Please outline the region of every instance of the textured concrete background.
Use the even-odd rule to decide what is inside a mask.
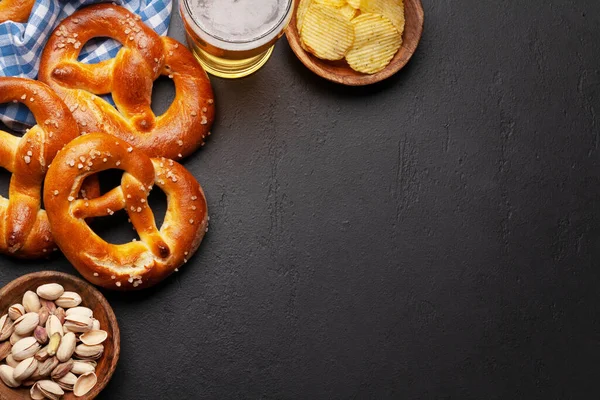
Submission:
[[[586,399],[600,396],[597,374],[600,355],[600,192],[599,187],[600,3],[593,0],[500,2],[425,0],[426,23],[422,43],[408,67],[385,83],[358,90],[330,84],[305,69],[282,39],[269,63],[257,75],[238,81],[213,80],[219,114],[209,144],[184,164],[199,178],[207,194],[212,226],[199,252],[181,272],[157,288],[127,295],[108,293],[122,328],[122,357],[115,376],[100,399],[529,399]],[[23,266],[2,258],[0,284],[40,268],[75,272],[63,259]],[[163,87],[156,92],[157,108],[164,108],[173,94]],[[121,226],[108,237],[130,240],[132,230]],[[174,17],[171,36],[184,38],[179,16]]]

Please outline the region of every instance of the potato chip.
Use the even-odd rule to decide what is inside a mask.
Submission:
[[[338,8],[341,14],[349,20],[351,20],[356,16],[357,12],[357,10],[348,4]]]
[[[380,14],[388,18],[396,28],[401,35],[403,35],[405,23],[403,0],[360,0],[360,10],[364,13],[371,13]]]
[[[336,8],[346,5],[346,0],[314,0],[315,3]]]
[[[358,10],[360,8],[361,0],[347,0],[347,4],[354,8]]]
[[[298,33],[299,35],[301,32],[304,21],[305,14],[312,3],[312,0],[300,0],[297,10],[296,19],[296,25]]]
[[[359,16],[351,21],[355,29],[355,43],[346,55],[346,60],[352,69],[362,73],[373,74],[382,70],[387,66],[399,49],[402,43],[402,37],[389,19],[382,15],[378,14],[366,13]]]
[[[343,58],[354,43],[354,28],[351,22],[344,17],[337,9],[320,5],[314,4],[309,7],[305,15],[300,38],[306,49],[319,58],[329,60],[339,60]]]

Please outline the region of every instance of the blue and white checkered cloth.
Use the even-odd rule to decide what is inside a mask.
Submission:
[[[9,21],[0,24],[0,76],[17,76],[35,79],[37,77],[41,53],[49,36],[57,25],[65,18],[81,7],[95,3],[101,3],[106,1],[90,0],[37,0],[27,23],[17,23]],[[141,16],[143,21],[160,35],[166,35],[168,31],[172,7],[172,0],[115,0],[111,2],[122,5],[131,11]],[[90,41],[83,49],[80,58],[81,62],[94,63],[113,58],[121,47],[119,43],[113,40]],[[4,123],[15,129],[35,124],[35,120],[27,108],[23,105],[10,103],[0,105],[0,120]]]

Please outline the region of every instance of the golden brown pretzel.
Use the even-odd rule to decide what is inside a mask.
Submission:
[[[27,22],[31,13],[35,0],[4,0],[0,2],[0,23],[7,21],[22,22]]]
[[[148,27],[134,14],[121,7],[110,4],[101,4],[82,9],[64,20],[53,33],[44,50],[41,61],[39,79],[57,91],[73,112],[82,132],[105,132],[116,136],[142,150],[152,157],[182,158],[190,154],[203,144],[214,118],[214,105],[212,88],[205,72],[187,48],[171,38],[161,37]],[[96,64],[85,64],[78,61],[79,52],[86,42],[95,37],[107,37],[115,39],[123,45],[115,58]],[[150,107],[153,83],[161,75],[171,77],[175,83],[176,95],[171,107],[161,116],[155,116]],[[117,108],[97,96],[111,93]]]
[[[207,206],[203,191],[198,182],[185,168],[169,159],[152,159],[119,138],[101,133],[94,133],[74,139],[58,154],[45,180],[44,200],[56,242],[69,260],[85,278],[97,285],[116,290],[128,290],[149,287],[159,282],[187,261],[198,248],[208,226]],[[110,215],[122,209],[126,211],[141,240],[119,245],[109,244],[92,231],[86,223],[84,218]],[[120,186],[97,198],[89,200],[75,199],[82,181],[88,176],[109,169],[120,169],[124,171]],[[157,230],[153,213],[146,200],[154,183],[167,194],[168,207],[162,227]]]
[[[0,252],[23,258],[35,258],[47,255],[55,249],[46,212],[41,209],[41,191],[43,180],[50,165],[56,154],[65,144],[79,135],[76,123],[67,107],[54,92],[43,83],[20,78],[0,78],[0,103],[13,101],[25,104],[32,112],[37,122],[22,138],[17,137],[0,130],[0,166],[12,173],[9,191],[9,199],[0,196]]]

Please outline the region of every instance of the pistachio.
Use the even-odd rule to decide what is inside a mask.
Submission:
[[[66,310],[66,314],[67,316],[75,314],[78,314],[86,316],[92,318],[93,316],[93,311],[90,309],[86,307],[78,306],[79,307],[70,308]]]
[[[59,298],[55,300],[55,304],[60,307],[67,308],[77,307],[81,304],[82,300],[81,296],[77,293],[69,291],[65,291]]]
[[[46,360],[38,365],[37,374],[42,377],[46,377],[49,376],[52,371],[58,366],[59,362],[55,357],[51,357]]]
[[[80,344],[75,348],[75,353],[80,359],[89,360],[95,360],[101,357],[104,350],[104,346],[100,344],[98,345],[89,346],[84,344]]]
[[[19,304],[13,304],[13,305],[9,307],[8,312],[9,317],[14,321],[16,320],[25,314],[25,310],[23,305]]]
[[[43,393],[41,391],[38,386],[38,384],[37,382],[31,387],[30,392],[30,396],[32,400],[43,400],[45,397]]]
[[[8,314],[4,315],[0,318],[0,341],[3,341],[7,339],[13,334],[14,330],[14,325],[13,321],[9,318]]]
[[[51,378],[55,380],[61,378],[71,371],[73,365],[73,361],[74,360],[70,359],[68,361],[58,364],[51,373]]]
[[[37,295],[41,298],[48,300],[54,301],[58,299],[64,293],[64,289],[62,285],[55,283],[51,283],[49,284],[45,284],[38,287],[36,291]]]
[[[40,348],[40,344],[32,337],[27,337],[22,339],[15,343],[11,350],[13,357],[16,361],[21,361],[34,356]]]
[[[37,381],[38,380],[33,379],[32,380],[30,376],[30,378],[26,380],[21,382],[21,386],[30,387],[34,385]]]
[[[48,346],[47,351],[50,356],[54,356],[56,353],[60,345],[62,337],[59,333],[54,333],[50,338]]]
[[[63,390],[69,391],[73,391],[75,383],[77,382],[77,377],[74,373],[70,372],[69,371],[66,375],[56,381]]]
[[[95,345],[103,343],[107,339],[108,335],[107,331],[99,330],[94,330],[82,334],[80,337],[81,342],[87,345]]]
[[[14,367],[13,376],[16,381],[22,381],[26,380],[32,376],[37,369],[38,365],[38,361],[33,358],[34,357],[30,357],[20,362],[15,368]]]
[[[50,356],[48,353],[48,346],[45,346],[45,347],[41,349],[35,354],[34,358],[39,361],[44,361],[50,357]]]
[[[99,320],[98,320],[94,318],[93,321],[92,326],[92,330],[96,331],[100,330],[100,324]]]
[[[15,358],[11,355],[13,354],[8,354],[8,355],[5,359],[6,363],[10,366],[14,368],[19,364],[19,362],[13,359]]]
[[[63,330],[62,325],[58,317],[54,315],[50,315],[46,323],[45,327],[49,337],[51,337],[56,333],[60,334],[61,336],[64,334]]]
[[[93,322],[92,318],[77,314],[73,314],[75,315],[70,315],[66,317],[65,324],[71,332],[78,332],[78,333],[90,331],[92,328]]]
[[[37,326],[34,331],[33,335],[36,339],[41,345],[45,345],[48,341],[49,340],[46,329],[44,327],[38,326]]]
[[[15,332],[13,332],[9,339],[10,343],[13,345],[17,342],[23,338]]]
[[[84,396],[86,394],[95,386],[97,382],[97,378],[95,373],[91,372],[82,375],[78,378],[76,384],[75,382],[73,393],[78,397]]]
[[[29,334],[34,331],[34,329],[38,326],[39,322],[39,317],[38,313],[34,312],[29,312],[31,313],[27,313],[19,318],[14,322],[14,332],[21,336],[25,336]]]
[[[11,342],[4,342],[0,343],[0,361],[4,360],[6,358],[11,354],[11,350],[12,346],[10,343]]]
[[[59,320],[61,324],[64,324],[65,322],[66,316],[66,312],[62,307],[59,307],[54,311],[53,315],[55,315]]]
[[[39,325],[44,327],[50,315],[50,312],[48,308],[44,306],[43,307],[42,306],[38,312],[39,321]]]
[[[96,363],[93,361],[86,361],[74,360],[73,366],[71,370],[71,372],[77,375],[81,375],[90,372],[95,372],[96,367]]]
[[[60,386],[56,383],[50,380],[42,380],[37,383],[39,389],[43,395],[47,398],[51,400],[57,400],[64,395],[64,392]]]
[[[74,333],[70,332],[64,335],[62,339],[59,347],[57,351],[56,356],[60,362],[65,362],[71,358],[74,352],[76,345],[76,337]]]
[[[52,315],[53,314],[57,307],[55,303],[52,301],[44,299],[40,299],[40,303],[42,307],[46,307],[49,311]]]
[[[23,305],[26,312],[38,312],[41,307],[40,300],[37,294],[31,291],[27,291],[24,295],[23,297],[22,304]]]
[[[16,388],[20,386],[20,383],[14,379],[13,375],[14,369],[11,367],[7,365],[0,365],[0,379],[9,387]]]

